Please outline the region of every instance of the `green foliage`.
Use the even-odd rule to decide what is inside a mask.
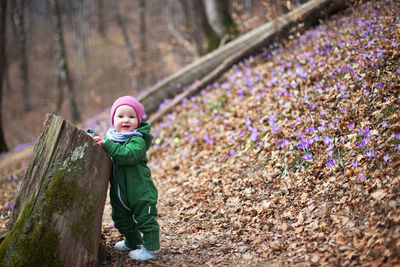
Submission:
[[[223,95],[219,97],[214,102],[210,103],[210,108],[209,108],[211,112],[214,111],[218,111],[222,108],[223,109],[228,101],[228,97],[225,95]]]

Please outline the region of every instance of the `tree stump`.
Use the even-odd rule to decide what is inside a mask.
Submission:
[[[109,178],[111,171],[111,161],[107,155],[84,131],[80,130],[56,115],[48,114],[41,135],[38,140],[19,195],[17,199],[9,226],[9,232],[0,245],[0,261],[2,266],[97,266],[102,217],[105,203]]]

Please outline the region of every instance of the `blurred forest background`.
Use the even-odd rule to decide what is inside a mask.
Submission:
[[[129,0],[2,0],[1,8],[6,17],[2,23],[5,28],[5,58],[3,66],[1,115],[3,131],[8,150],[18,145],[34,141],[39,134],[46,114],[50,112],[61,115],[68,120],[75,123],[84,121],[109,107],[117,96],[126,95],[135,95],[217,47],[295,8],[306,1],[302,0],[134,0]]]

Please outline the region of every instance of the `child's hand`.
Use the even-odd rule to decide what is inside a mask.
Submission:
[[[86,132],[89,136],[93,137],[97,135],[92,129],[87,129]]]
[[[105,142],[105,140],[104,140],[99,136],[93,136],[93,139],[97,144],[102,146]]]

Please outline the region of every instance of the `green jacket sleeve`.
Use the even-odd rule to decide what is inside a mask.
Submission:
[[[144,156],[147,150],[146,147],[145,142],[142,137],[137,138],[133,138],[127,143],[123,143],[125,144],[114,142],[105,137],[105,142],[103,148],[113,159],[116,164],[123,165],[133,165],[138,163]]]

